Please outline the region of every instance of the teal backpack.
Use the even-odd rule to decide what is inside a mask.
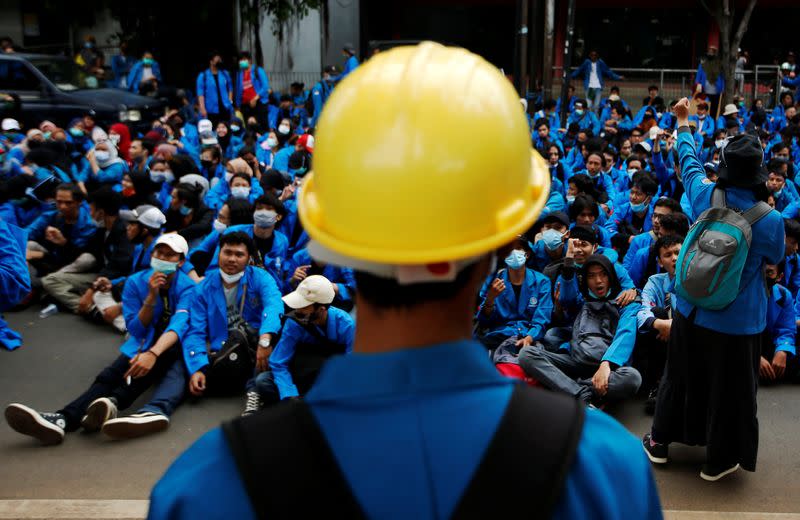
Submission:
[[[739,293],[743,269],[750,249],[753,225],[768,214],[772,209],[764,202],[759,202],[749,210],[741,214],[727,207],[724,189],[713,189],[711,207],[701,214],[689,231],[677,260],[675,280],[676,294],[694,306],[709,310],[722,310],[733,302]]]

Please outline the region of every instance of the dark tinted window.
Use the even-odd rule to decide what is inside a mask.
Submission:
[[[5,91],[38,91],[40,87],[40,81],[27,66],[24,62],[15,60],[0,60],[0,90]]]

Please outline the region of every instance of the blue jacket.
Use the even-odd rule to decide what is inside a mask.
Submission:
[[[752,232],[752,241],[742,274],[739,295],[726,309],[715,311],[697,308],[695,324],[713,330],[727,334],[743,334],[747,335],[761,333],[766,325],[767,301],[762,273],[765,263],[777,264],[785,254],[783,221],[778,211],[771,211],[766,217],[755,223]],[[681,164],[684,187],[694,213],[698,215],[709,208],[714,184],[707,180],[703,166],[697,158],[692,136],[686,127],[678,130],[677,146]],[[752,190],[729,188],[726,192],[728,206],[746,211],[756,203]],[[688,317],[695,308],[678,296],[676,308],[683,316]]]
[[[330,264],[326,264],[322,269],[321,275],[337,286],[338,290],[334,300],[333,305],[348,303],[352,303],[355,295],[356,284],[353,270],[346,267],[342,267]],[[286,280],[282,287],[284,294],[294,291],[296,287],[292,286],[289,281],[297,267],[305,265],[312,265],[312,260],[308,252],[307,248],[301,248],[292,255],[291,259],[287,261],[285,266]]]
[[[624,222],[631,224],[634,214],[631,208],[630,202],[626,202],[615,207],[614,212],[608,220],[605,227],[613,235],[618,233],[620,225]],[[645,232],[652,229],[652,214],[653,208],[652,204],[648,204],[643,221],[643,225],[642,230]]]
[[[25,255],[27,239],[27,234],[23,229],[6,223],[0,219],[0,312],[10,309],[22,300],[31,290],[30,277]],[[22,345],[22,339],[20,334],[10,328],[0,314],[0,346],[10,350],[16,349]]]
[[[124,174],[128,172],[128,166],[123,160],[110,164],[105,168],[100,168],[95,175],[92,171],[90,163],[86,160],[84,167],[76,180],[84,182],[93,180],[101,184],[106,184],[115,185],[121,183]]]
[[[138,92],[142,76],[144,65],[142,60],[138,60],[132,67],[128,75],[127,82],[127,89],[132,92]],[[152,65],[152,72],[158,82],[162,83],[162,78],[159,63],[154,61]]]
[[[264,267],[273,277],[276,283],[281,287],[283,283],[283,273],[287,258],[288,248],[288,240],[283,234],[274,229],[274,238],[272,247],[266,258],[263,259]],[[190,252],[190,256],[197,251],[202,251],[208,253],[213,252],[207,270],[218,268],[219,249],[219,239],[220,235],[216,230],[212,230],[200,244],[199,246]],[[254,225],[250,224],[242,224],[228,227],[223,233],[226,234],[237,231],[243,232],[252,238],[254,237]]]
[[[285,323],[278,343],[269,358],[269,364],[281,399],[298,396],[299,392],[294,383],[289,369],[289,365],[293,358],[298,344],[311,344],[318,345],[322,341],[315,335],[310,333],[293,319],[287,319]],[[320,335],[324,336],[328,341],[340,345],[345,345],[348,355],[352,350],[355,331],[355,324],[353,318],[346,312],[335,307],[329,307],[325,331],[315,326]]]
[[[111,67],[114,77],[113,88],[127,89],[127,79],[134,62],[134,58],[130,56],[120,55],[116,55],[111,58]]]
[[[626,268],[632,280],[637,287],[641,288],[646,284],[647,280],[646,272],[647,270],[647,265],[650,255],[650,247],[645,247],[637,250],[633,259],[630,263],[630,266]],[[656,273],[660,273],[661,269],[656,263]]]
[[[546,266],[555,261],[557,261],[564,257],[566,253],[567,247],[562,244],[562,251],[558,258],[553,259],[548,254],[543,241],[539,239],[536,243],[530,244],[532,249],[532,254],[529,258],[527,266],[538,272],[542,272]]]
[[[206,110],[208,114],[217,114],[219,101],[217,95],[217,88],[216,83],[219,83],[219,91],[222,97],[222,103],[224,108],[229,112],[233,110],[233,104],[231,100],[233,89],[233,83],[227,70],[219,70],[217,74],[217,82],[215,82],[211,69],[209,68],[199,74],[196,81],[196,91],[198,97],[203,96]]]
[[[535,340],[541,339],[550,322],[553,308],[551,283],[549,278],[542,274],[526,268],[525,278],[521,286],[518,301],[510,281],[507,269],[502,269],[498,276],[506,285],[506,289],[497,296],[491,315],[487,316],[483,311],[489,287],[496,277],[493,275],[487,278],[480,292],[480,303],[476,317],[480,325],[489,329],[488,335],[495,335],[507,337],[516,336],[529,336]]]
[[[771,289],[767,309],[767,330],[772,339],[776,351],[784,351],[793,355],[796,353],[796,333],[797,329],[796,322],[795,301],[790,292],[784,287],[776,283]]]
[[[231,190],[229,184],[223,179],[216,183],[206,194],[204,198],[204,203],[216,212],[222,207],[231,195]],[[250,193],[248,197],[249,204],[254,204],[256,199],[263,195],[263,189],[258,181],[255,177],[251,177]]]
[[[84,202],[80,205],[77,221],[72,226],[71,231],[67,237],[69,247],[83,248],[87,245],[89,240],[96,233],[97,227],[91,217],[88,204]],[[49,226],[57,228],[63,232],[65,228],[66,224],[63,218],[58,210],[51,210],[43,213],[26,228],[30,240],[37,241],[44,239],[44,235],[45,229]]]
[[[195,296],[191,307],[189,326],[182,344],[185,363],[190,375],[208,365],[207,348],[214,352],[221,349],[228,337],[226,300],[218,269],[208,272],[202,282],[196,286]],[[251,266],[247,266],[243,277],[238,284],[236,301],[237,309],[242,299],[243,287],[248,286],[244,300],[243,319],[258,331],[259,335],[268,334],[277,334],[281,327],[280,319],[283,309],[281,294],[273,278],[262,269]]]
[[[359,60],[354,56],[349,56],[346,61],[343,71],[337,76],[333,79],[336,83],[342,80],[359,66]]]
[[[689,116],[689,121],[695,121],[697,124],[697,133],[701,133],[710,138],[713,134],[716,128],[716,126],[712,116],[708,115],[707,114],[705,118],[701,119],[697,115]]]
[[[315,84],[311,91],[311,97],[314,109],[314,113],[309,122],[310,127],[315,127],[322,111],[324,105],[331,93],[333,88],[331,84],[333,82],[328,82],[321,80]]]
[[[791,292],[793,296],[797,295],[800,289],[800,254],[794,254],[785,258],[783,286],[787,288]]]
[[[698,65],[698,67],[695,78],[695,84],[699,84],[703,86],[703,90],[705,91],[705,83],[708,79],[705,71],[702,62]],[[725,89],[725,81],[724,76],[721,71],[720,72],[714,84],[715,84],[717,90],[717,94],[722,93]]]
[[[295,152],[295,147],[291,145],[287,145],[274,154],[272,161],[272,168],[282,173],[288,173],[289,169],[289,159],[291,155]]]
[[[149,350],[158,338],[154,337],[155,329],[161,318],[164,308],[160,297],[156,299],[153,315],[150,325],[146,327],[140,322],[138,315],[149,292],[148,282],[154,270],[148,269],[136,273],[128,277],[122,294],[122,309],[128,331],[129,337],[120,348],[121,353],[129,358],[133,358],[137,353]],[[188,327],[189,319],[189,312],[194,296],[195,283],[190,277],[179,270],[175,274],[169,289],[167,298],[172,315],[164,332],[174,331],[182,342]]]
[[[596,61],[597,76],[599,80],[601,90],[604,85],[604,77],[609,77],[614,80],[618,80],[622,78],[609,67],[605,63],[601,58]],[[581,65],[580,67],[571,73],[570,78],[573,79],[580,76],[584,77],[584,89],[588,89],[591,73],[591,68],[592,64],[591,60],[587,58]]]
[[[656,319],[652,311],[653,307],[658,307],[662,308],[666,307],[667,299],[668,294],[671,302],[675,302],[674,279],[670,278],[668,273],[661,273],[650,276],[641,293],[641,307],[637,314],[637,330],[641,333],[647,333],[651,332],[653,323]]]
[[[573,111],[570,115],[567,121],[568,126],[573,123],[578,123],[580,129],[583,130],[590,129],[595,136],[598,135],[602,127],[600,122],[595,113],[590,110],[585,110],[584,114],[580,115]]]
[[[500,375],[487,357],[485,348],[473,342],[463,341],[386,353],[341,355],[330,360],[305,398],[349,486],[367,518],[412,518],[422,520],[450,517],[489,445],[507,406],[515,382]],[[578,448],[551,518],[558,520],[596,517],[599,510],[614,516],[650,520],[662,519],[658,495],[649,462],[638,441],[610,415],[594,410],[587,410]],[[256,518],[222,430],[218,427],[200,438],[171,465],[152,491],[149,514],[150,519],[235,518],[245,520]]]
[[[264,104],[268,102],[270,86],[268,76],[262,67],[257,67],[251,64],[250,72],[254,90],[259,97],[259,103]],[[237,73],[235,97],[234,101],[237,107],[241,107],[243,87],[243,71],[240,69]]]
[[[607,361],[618,366],[628,365],[635,344],[637,325],[637,314],[641,307],[640,302],[633,302],[628,305],[619,309],[620,314],[613,340],[600,361]],[[560,302],[563,307],[568,308],[581,307],[585,300],[579,289],[576,275],[565,279],[562,273],[557,279],[557,284],[560,284]],[[613,301],[618,295],[613,295],[605,300]],[[569,343],[565,343],[561,348],[569,348]]]
[[[656,240],[655,233],[651,230],[635,236],[631,241],[627,252],[623,260],[623,265],[626,269],[630,269],[631,265],[632,265],[638,251],[643,248],[649,248]]]

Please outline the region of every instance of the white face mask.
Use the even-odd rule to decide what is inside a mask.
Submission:
[[[227,225],[219,221],[219,219],[215,219],[213,223],[213,229],[219,233],[221,234],[222,233],[227,229]]]
[[[277,213],[272,210],[258,210],[254,212],[254,222],[257,227],[262,228],[268,228],[272,227],[276,224],[277,220]]]
[[[278,128],[278,132],[284,135],[286,135],[290,133],[291,129],[291,127],[287,125],[280,125]]]
[[[219,270],[220,275],[223,282],[229,284],[238,282],[244,275],[244,270],[240,272],[233,275],[230,275],[221,270]]]

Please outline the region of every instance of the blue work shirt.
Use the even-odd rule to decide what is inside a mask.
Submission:
[[[671,302],[674,302],[675,297],[674,286],[674,278],[671,278],[668,273],[661,273],[650,276],[641,293],[641,307],[637,314],[637,328],[640,333],[646,333],[652,330],[652,324],[655,319],[653,311],[654,307],[665,308],[667,301],[667,296],[669,293]]]
[[[25,255],[27,239],[27,233],[22,229],[0,220],[0,313],[13,307],[23,299],[31,290],[31,283]],[[16,349],[22,345],[22,338],[20,334],[10,328],[0,315],[0,346],[10,350]]]
[[[629,245],[628,251],[623,259],[622,263],[626,270],[630,269],[638,251],[643,248],[648,248],[655,243],[656,239],[655,233],[651,230],[634,236]]]
[[[281,399],[298,396],[299,392],[293,381],[289,366],[299,344],[310,344],[317,345],[321,344],[321,339],[307,330],[292,319],[287,319],[285,323],[278,343],[269,358],[269,364]],[[347,312],[331,306],[328,310],[327,322],[324,330],[314,325],[308,327],[315,327],[320,336],[324,336],[330,343],[345,346],[345,353],[351,353],[353,344],[355,331],[355,324],[353,319]]]
[[[203,200],[208,207],[218,212],[232,194],[229,184],[223,179],[216,183],[206,194]],[[258,181],[255,177],[251,177],[250,182],[250,192],[247,200],[252,206],[258,198],[264,194],[263,189]]]
[[[470,341],[461,341],[384,353],[354,354],[332,358],[324,367],[311,391],[305,397],[356,499],[368,518],[427,519],[450,517],[465,490],[496,431],[510,399],[515,382],[498,374],[481,345]],[[649,462],[638,441],[615,420],[601,411],[587,410],[579,444],[562,492],[554,510],[553,519],[593,518],[598,516],[657,520],[662,518],[659,499]],[[199,439],[173,463],[152,491],[149,514],[151,519],[256,518],[233,457],[220,428],[216,428]],[[503,497],[486,497],[494,501]]]
[[[632,211],[630,202],[624,202],[616,207],[613,213],[608,220],[605,227],[612,235],[616,235],[619,231],[619,229],[623,222],[633,225],[633,220],[634,212]],[[652,227],[652,218],[653,208],[652,203],[646,206],[642,223],[642,231],[649,231]]]
[[[132,92],[138,92],[143,74],[144,63],[143,60],[138,60],[132,67],[127,78],[127,89]],[[162,78],[159,63],[154,61],[151,66],[152,72],[158,83],[162,83]]]
[[[68,241],[67,247],[82,248],[86,246],[90,238],[96,233],[97,227],[91,217],[89,205],[84,201],[79,207],[78,217],[75,223],[71,227],[69,234],[64,236]],[[35,220],[31,224],[25,228],[30,240],[35,241],[43,240],[45,231],[48,226],[54,227],[63,232],[67,225],[63,217],[59,211],[54,209],[43,213]]]
[[[86,182],[92,180],[101,184],[116,185],[122,181],[123,177],[128,171],[127,164],[121,159],[107,165],[106,167],[100,167],[96,173],[93,172],[90,163],[86,161],[76,180],[80,182]]]
[[[221,349],[228,337],[228,317],[226,301],[221,278],[218,270],[208,271],[202,282],[196,286],[195,296],[191,307],[189,326],[182,344],[185,363],[189,374],[193,374],[209,364],[207,348],[214,352]],[[242,315],[244,320],[258,331],[259,335],[268,334],[275,334],[281,329],[280,314],[284,311],[280,292],[273,278],[262,269],[248,265],[237,286],[236,305],[237,313],[243,294],[243,286],[247,286]]]
[[[262,104],[268,103],[270,87],[268,76],[262,67],[251,65],[250,70],[250,76],[254,90],[259,97],[258,102]],[[244,72],[240,69],[237,73],[235,96],[234,102],[237,107],[241,107],[242,103],[243,81]]]
[[[678,296],[676,308],[686,318],[696,309],[695,324],[699,326],[727,334],[751,335],[761,333],[766,327],[767,299],[762,272],[765,264],[777,264],[783,258],[785,249],[783,221],[779,212],[773,210],[752,226],[752,241],[742,274],[738,295],[732,303],[724,309],[718,311],[696,308]],[[698,159],[691,134],[686,127],[678,130],[677,145],[686,193],[694,213],[698,215],[710,207],[712,194],[715,184],[707,179],[703,166]],[[753,190],[729,187],[726,191],[727,205],[745,211],[755,205],[756,201]]]
[[[164,311],[162,297],[157,297],[152,310],[152,318],[148,326],[144,326],[139,319],[138,315],[149,292],[149,280],[153,273],[152,268],[134,274],[127,278],[122,297],[122,309],[128,331],[129,337],[120,348],[121,353],[130,358],[134,357],[137,353],[148,350],[158,339],[154,335],[156,326],[159,322]],[[167,326],[161,334],[171,331],[178,335],[179,340],[183,339],[188,327],[189,311],[194,295],[195,283],[190,277],[179,270],[175,273],[167,293],[167,299],[172,315]]]
[[[328,82],[321,80],[314,85],[311,91],[311,97],[314,109],[314,113],[309,122],[310,127],[315,127],[322,111],[324,105],[331,93],[333,88],[331,84],[333,82]]]
[[[271,250],[267,253],[266,257],[261,259],[264,267],[272,276],[278,285],[282,287],[284,268],[286,263],[288,251],[288,240],[283,234],[276,230],[273,230],[273,242]],[[214,269],[218,267],[220,233],[213,229],[194,250],[190,251],[189,257],[197,251],[201,251],[212,254],[210,260],[207,270]],[[223,234],[226,234],[238,231],[246,233],[249,237],[254,238],[254,224],[242,224],[238,225],[230,226],[224,230]]]
[[[493,275],[487,278],[480,292],[479,298],[481,302],[476,317],[480,325],[487,327],[489,331],[486,335],[507,337],[518,336],[529,336],[536,341],[542,338],[550,322],[553,308],[551,283],[548,277],[538,272],[525,268],[525,277],[521,285],[518,298],[509,278],[508,269],[502,269],[497,277],[504,281],[506,286],[505,290],[499,294],[495,300],[493,310],[488,316],[484,311],[484,306],[489,288],[496,277]]]
[[[647,283],[647,267],[651,252],[649,247],[644,248],[640,248],[636,253],[627,270],[631,279],[637,287],[641,288]],[[662,268],[656,263],[656,273],[660,273]]]
[[[229,112],[233,110],[233,105],[231,100],[233,89],[233,83],[228,72],[224,70],[218,70],[217,74],[217,80],[215,81],[213,72],[209,68],[199,74],[196,81],[196,91],[198,97],[203,96],[206,112],[210,114],[218,114],[220,101],[218,94],[217,85],[218,83],[223,108]]]
[[[770,290],[770,297],[768,298],[767,315],[767,331],[771,338],[775,347],[775,351],[784,351],[795,356],[796,350],[796,334],[797,328],[796,323],[795,300],[791,294],[786,288],[779,284],[774,284]]]

